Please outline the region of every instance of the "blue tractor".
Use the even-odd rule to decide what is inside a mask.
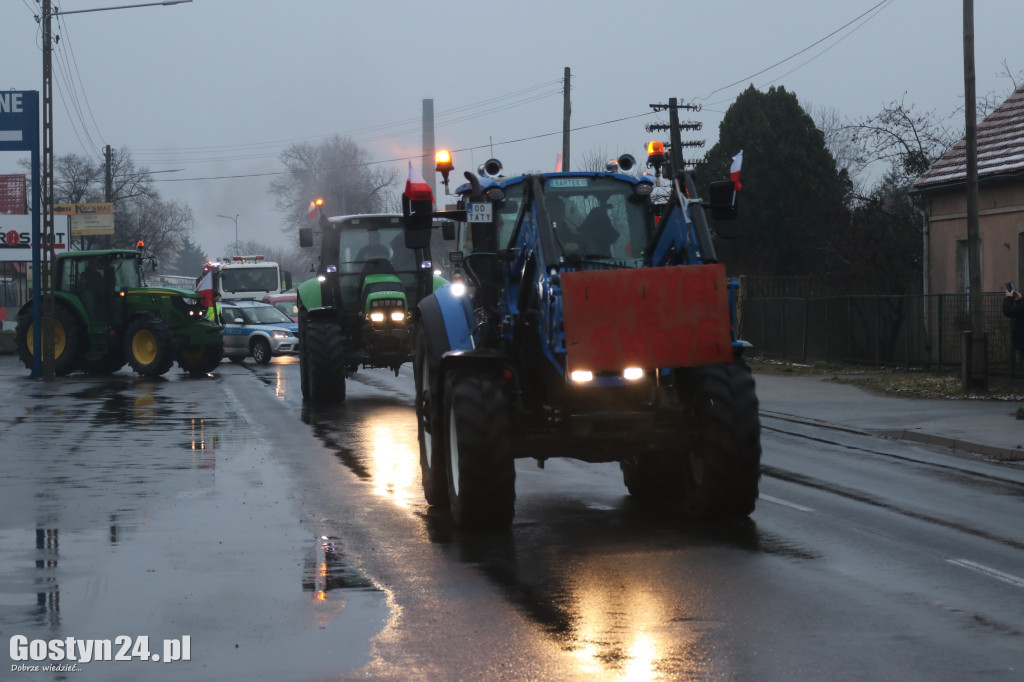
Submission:
[[[417,304],[414,355],[418,433],[423,486],[429,504],[449,506],[458,527],[509,527],[515,512],[515,459],[568,457],[590,462],[619,462],[630,495],[668,506],[689,519],[743,518],[753,512],[758,493],[761,448],[758,405],[752,373],[741,357],[747,345],[735,334],[735,280],[727,281],[724,264],[718,264],[705,210],[711,212],[719,238],[735,236],[735,191],[730,181],[712,183],[707,202],[699,200],[691,171],[676,174],[672,199],[660,206],[652,203],[653,177],[628,175],[633,159],[626,154],[611,172],[557,172],[501,178],[495,161],[457,190],[458,210],[443,213],[464,222],[464,250],[451,254],[461,273]],[[437,215],[427,202],[405,206],[406,233],[423,232]]]

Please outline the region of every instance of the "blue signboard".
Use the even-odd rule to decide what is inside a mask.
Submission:
[[[41,302],[42,298],[40,270],[41,264],[40,244],[41,240],[40,220],[41,192],[39,173],[39,91],[0,91],[0,151],[31,151],[32,195],[31,199],[32,227],[33,299],[33,341],[35,349],[42,349]],[[40,352],[33,352],[32,378],[38,378],[42,374]]]
[[[39,136],[38,91],[0,91],[0,151],[29,151],[38,150]]]

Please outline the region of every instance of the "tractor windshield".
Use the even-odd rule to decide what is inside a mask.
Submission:
[[[98,295],[108,292],[141,287],[141,279],[136,256],[132,253],[106,252],[108,253],[93,253],[79,257],[65,257],[61,271],[60,290],[77,294]]]
[[[649,236],[649,212],[643,199],[636,195],[631,184],[609,177],[570,176],[548,178],[544,191],[544,200],[551,220],[556,243],[563,256],[594,260],[614,261],[616,267],[639,267]]]
[[[389,261],[396,272],[416,272],[415,253],[405,247],[405,236],[401,222],[383,225],[371,223],[363,224],[353,221],[345,226],[340,235],[339,273],[361,273],[366,262],[376,259],[385,259]]]
[[[399,278],[408,297],[413,298],[417,290],[417,275],[418,265],[415,252],[405,246],[404,225],[401,216],[365,216],[346,219],[341,227],[339,237],[339,252],[337,262],[343,305],[346,309],[357,309],[362,295],[364,276],[371,273],[392,272]]]

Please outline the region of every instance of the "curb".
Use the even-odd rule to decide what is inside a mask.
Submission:
[[[872,433],[898,440],[905,440],[947,448],[955,452],[959,451],[986,456],[1005,462],[1015,462],[1024,461],[1024,449],[1019,448],[1013,449],[984,445],[953,438],[932,435],[906,430],[879,430]]]

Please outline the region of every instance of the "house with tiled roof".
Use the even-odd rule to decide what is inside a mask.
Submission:
[[[1024,283],[1024,84],[978,125],[979,224],[982,292],[1001,292],[1006,281]],[[928,292],[935,294],[966,292],[968,287],[966,157],[966,142],[965,138],[948,151],[914,182],[913,191],[924,199],[926,213],[925,240]]]

